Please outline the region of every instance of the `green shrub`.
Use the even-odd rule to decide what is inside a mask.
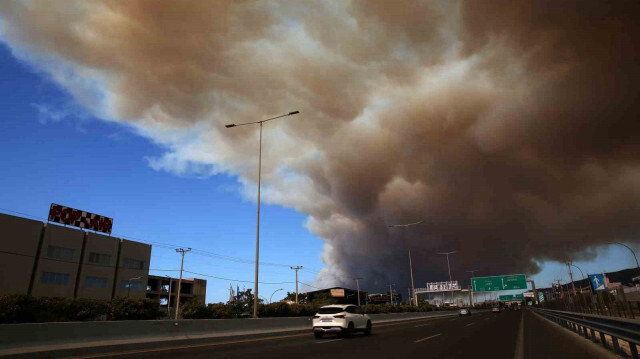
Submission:
[[[24,295],[9,295],[5,296],[0,296],[0,323],[23,323],[46,322],[85,321],[98,320],[106,317],[109,311],[109,303],[104,301],[81,299],[60,298],[50,297],[35,297]]]
[[[151,320],[163,318],[166,313],[160,309],[159,302],[153,300],[145,299],[121,298],[113,299],[110,304],[108,319],[111,320]]]

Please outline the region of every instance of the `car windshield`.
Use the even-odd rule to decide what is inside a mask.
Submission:
[[[336,314],[344,311],[344,309],[337,307],[329,307],[325,308],[320,308],[318,312],[318,314]]]

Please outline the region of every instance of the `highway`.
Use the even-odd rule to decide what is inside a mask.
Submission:
[[[329,336],[319,339],[314,338],[310,329],[308,333],[281,334],[268,337],[245,337],[218,341],[185,343],[161,348],[151,348],[114,352],[106,352],[83,356],[85,358],[115,357],[120,358],[245,358],[355,358],[457,358],[528,359],[579,358],[583,359],[615,357],[604,349],[546,320],[527,310],[497,313],[485,312],[466,317],[451,317],[415,320],[374,325],[374,332],[370,337],[359,333],[352,338]]]

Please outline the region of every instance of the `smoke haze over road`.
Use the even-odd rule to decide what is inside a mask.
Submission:
[[[463,269],[479,269],[485,274],[536,273],[542,260],[594,259],[597,247],[611,241],[640,242],[640,107],[638,84],[640,77],[640,4],[636,1],[302,1],[94,1],[74,2],[42,1],[4,1],[0,3],[1,35],[16,56],[34,65],[71,93],[78,102],[104,120],[131,124],[140,134],[167,148],[163,156],[149,159],[150,167],[174,173],[208,175],[223,173],[238,177],[249,197],[254,197],[257,170],[257,128],[248,126],[226,131],[223,124],[253,121],[299,109],[298,117],[268,123],[264,131],[263,166],[264,200],[308,214],[307,228],[326,242],[318,283],[328,285],[352,284],[351,277],[363,277],[369,285],[407,284],[407,249],[411,249],[417,269],[416,282],[447,279],[446,261],[435,252],[456,250],[454,277],[463,278]],[[425,220],[422,226],[388,230],[387,225]]]

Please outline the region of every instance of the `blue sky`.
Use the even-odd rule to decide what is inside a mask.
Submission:
[[[14,58],[6,46],[0,44],[0,153],[4,175],[0,177],[0,209],[11,214],[20,213],[42,219],[46,217],[50,203],[57,203],[113,217],[115,236],[154,243],[150,273],[177,275],[180,257],[172,248],[191,247],[212,254],[188,253],[185,262],[185,270],[234,280],[220,280],[208,277],[207,302],[214,302],[227,300],[229,283],[252,289],[255,236],[255,203],[245,198],[237,179],[221,174],[204,177],[177,174],[152,169],[147,159],[161,157],[167,149],[143,137],[128,125],[97,119],[87,112],[45,74]],[[286,265],[302,265],[305,269],[299,273],[301,282],[313,284],[317,273],[324,265],[320,258],[324,242],[305,229],[306,216],[280,206],[262,205],[261,261],[278,264],[261,266],[261,281],[282,283],[261,285],[260,296],[267,298],[278,288],[294,291],[294,273]],[[626,248],[615,246],[611,248],[601,248],[599,257],[594,262],[575,262],[586,274],[628,268],[636,264]],[[565,265],[557,263],[544,263],[542,272],[534,276],[539,287],[548,286],[554,279],[569,280]],[[217,255],[233,257],[241,260],[225,260]],[[415,262],[415,271],[427,270]],[[481,276],[503,273],[477,273]],[[362,288],[374,291],[384,288]],[[302,285],[301,291],[311,289]],[[452,267],[457,264],[453,255]]]
[[[50,203],[54,202],[114,217],[113,235],[136,240],[164,243],[174,247],[187,247],[252,261],[255,247],[255,204],[243,198],[236,180],[222,174],[205,178],[175,175],[152,169],[145,158],[157,156],[163,153],[163,149],[138,135],[128,126],[94,119],[74,103],[72,98],[46,77],[12,57],[6,46],[0,46],[0,105],[2,109],[0,125],[0,151],[4,170],[0,180],[0,206],[4,212],[13,211],[45,219]],[[323,242],[304,228],[305,216],[281,207],[262,204],[261,261],[281,264],[302,265],[306,268],[298,273],[300,281],[312,284],[317,270],[321,268],[320,254]],[[194,272],[252,282],[248,283],[230,282],[253,289],[253,264],[222,260],[190,252],[185,259],[185,269]],[[179,269],[179,256],[174,249],[153,245],[151,269]],[[287,267],[261,266],[261,282],[294,282],[294,272]],[[227,300],[229,281],[207,278],[208,282],[207,301]],[[295,285],[288,283],[280,285],[262,285],[259,295],[268,297],[275,289],[295,290]],[[152,271],[156,274],[168,274],[177,276],[177,272]],[[43,107],[51,112],[42,114]]]

